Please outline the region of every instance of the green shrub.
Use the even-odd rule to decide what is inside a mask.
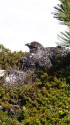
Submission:
[[[36,80],[32,84],[28,84],[24,87],[19,85],[12,85],[12,87],[9,87],[1,84],[0,91],[0,124],[3,125],[69,125],[70,123],[70,93],[69,89],[70,81],[70,64],[68,63],[65,67],[58,65],[60,66],[55,66],[55,69],[50,73],[51,72],[46,72],[43,70],[38,70],[37,73]],[[2,54],[2,58],[0,55],[1,68],[4,68],[8,70],[7,62],[10,67],[19,67],[19,60],[20,60],[22,53],[21,51],[21,55],[19,52],[17,54],[16,52],[12,53],[8,50],[5,50],[5,52],[4,51],[0,54]],[[30,75],[27,76],[27,78],[30,82]],[[58,64],[61,64],[61,61],[57,60]],[[6,55],[4,54],[6,53],[4,52],[9,53]],[[64,66],[65,64],[67,62],[64,62]],[[13,57],[10,56],[12,55]],[[59,68],[56,67],[61,67]],[[16,60],[16,64],[15,62]],[[1,80],[0,82],[2,82]],[[20,55],[20,58],[19,57]]]

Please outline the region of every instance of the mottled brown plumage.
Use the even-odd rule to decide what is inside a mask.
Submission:
[[[22,60],[22,65],[21,63],[23,70],[25,67],[28,68],[34,67],[38,66],[44,68],[46,70],[50,68],[54,65],[55,65],[56,59],[57,59],[56,56],[57,54],[61,56],[65,56],[67,54],[67,50],[65,48],[57,47],[46,47],[46,48],[42,46],[44,45],[42,45],[38,42],[34,41],[30,43],[28,43],[25,45],[29,47],[30,52],[24,56]]]

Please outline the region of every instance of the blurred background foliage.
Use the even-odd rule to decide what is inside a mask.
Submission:
[[[58,34],[58,37],[61,42],[62,43],[59,45],[63,46],[70,47],[70,0],[59,0],[60,2],[61,3],[57,4],[58,5],[53,8],[55,8],[54,17],[59,20],[61,25],[63,25],[67,26],[67,30],[65,32],[61,32],[59,36]],[[59,44],[59,43],[58,42],[58,44]]]

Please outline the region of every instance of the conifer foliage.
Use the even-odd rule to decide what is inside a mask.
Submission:
[[[58,0],[60,1],[60,5],[59,3],[56,7],[53,8],[55,8],[54,17],[58,19],[59,20],[61,24],[66,25],[68,29],[66,30],[68,31],[63,32],[65,33],[61,32],[61,35],[58,35],[60,39],[60,41],[61,39],[63,43],[60,45],[65,46],[70,46],[70,0]]]

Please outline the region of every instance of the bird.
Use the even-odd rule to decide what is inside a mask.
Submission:
[[[25,44],[25,45],[29,47],[30,53],[36,53],[42,50],[44,50],[43,44],[42,46],[39,42],[33,41],[33,42]]]
[[[55,65],[57,60],[60,56],[63,57],[65,57],[66,56],[68,52],[67,51],[64,47],[59,46],[53,47],[45,47],[38,42],[36,41],[35,41],[25,44],[29,49],[29,53],[28,53],[24,56],[23,57],[21,63],[21,65],[22,69],[29,68],[33,68],[33,67],[37,69],[38,68],[40,67],[46,70],[46,71]]]
[[[42,45],[38,42],[37,41],[33,41],[33,42],[25,44],[29,49],[29,53],[25,55],[22,59],[22,68],[24,69],[26,66],[27,68],[36,67],[34,68],[38,67],[36,68],[41,67],[45,69],[47,68],[47,69],[51,67],[52,65],[51,61],[48,55],[48,53],[43,46],[44,45]]]

